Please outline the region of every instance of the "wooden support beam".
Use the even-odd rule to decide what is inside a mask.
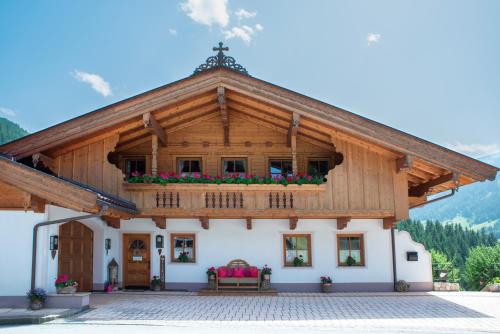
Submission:
[[[156,226],[157,227],[161,229],[166,229],[166,218],[164,217],[152,217],[152,219]]]
[[[32,210],[36,213],[43,213],[45,212],[45,208],[46,202],[45,200],[39,197],[32,195],[31,196],[31,206]]]
[[[390,229],[394,227],[395,227],[398,222],[394,217],[389,217],[387,218],[383,218],[383,229]]]
[[[248,230],[251,230],[252,228],[252,218],[250,217],[246,217],[246,226]]]
[[[203,229],[208,230],[209,228],[209,218],[207,217],[200,217],[199,219],[202,227]]]
[[[347,227],[348,222],[350,222],[351,218],[352,217],[340,217],[336,219],[337,223],[337,229],[340,230],[341,230]]]
[[[455,173],[451,173],[443,175],[414,187],[410,188],[409,189],[408,193],[410,197],[420,197],[431,191],[432,188],[444,183],[451,182],[449,181],[454,181],[456,186],[459,179],[459,175]]]
[[[107,225],[113,228],[118,229],[120,228],[120,218],[117,217],[103,216],[103,220],[105,221]]]
[[[300,115],[296,113],[293,113],[292,118],[292,119],[288,132],[288,142],[290,149],[291,147],[292,161],[292,171],[294,175],[298,175],[298,166],[296,153],[297,149],[297,138],[298,130],[300,122]]]
[[[34,167],[36,168],[40,161],[41,162],[42,162],[45,167],[50,169],[53,170],[54,170],[54,160],[50,157],[39,152],[32,155],[32,162]]]
[[[154,136],[155,134],[158,138],[159,143],[163,146],[167,146],[167,138],[166,134],[164,130],[156,120],[152,114],[148,112],[148,113],[143,114],[143,117],[144,127],[149,130],[149,132]]]
[[[225,91],[224,87],[221,86],[217,88],[218,101],[220,110],[220,115],[224,130],[224,144],[225,146],[229,146],[229,119],[227,106],[226,102]]]
[[[154,135],[152,135],[152,152],[151,167],[151,171],[153,176],[157,176],[158,170],[158,158],[157,160],[158,154],[158,136]]]
[[[297,226],[298,221],[298,217],[290,217],[289,220],[289,226],[290,230],[295,230]]]
[[[402,157],[401,157],[396,160],[396,172],[399,173],[403,171],[409,171],[413,169],[413,159],[411,156],[407,155],[406,155]]]

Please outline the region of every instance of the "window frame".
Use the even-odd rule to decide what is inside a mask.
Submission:
[[[325,177],[328,176],[328,173],[331,168],[332,163],[330,158],[322,157],[309,157],[307,160],[306,170],[306,174],[308,175],[315,176],[310,174],[309,173],[309,166],[310,162],[326,161],[328,164],[328,170],[326,174],[325,175],[321,175],[321,177]]]
[[[362,233],[349,233],[347,234],[338,234],[336,235],[337,247],[337,265],[340,267],[365,267],[366,265],[365,253],[364,234]],[[360,255],[361,261],[359,264],[357,263],[351,266],[347,265],[346,263],[342,263],[340,260],[340,238],[347,238],[345,237],[352,238],[359,238],[360,240]],[[349,242],[349,255],[351,251],[350,241]]]
[[[288,173],[284,175],[285,174],[281,173],[279,175],[280,175],[285,178],[289,176],[293,176],[293,158],[291,157],[268,157],[267,166],[267,175],[269,175],[269,177],[276,177],[278,174],[273,174],[271,172],[271,162],[274,161],[281,161],[281,162],[285,161],[289,161],[291,166],[292,166],[292,169],[288,175]]]
[[[193,173],[197,173],[201,176],[203,172],[203,157],[187,156],[185,157],[176,157],[176,167],[175,165],[176,174],[180,176],[182,175],[182,173],[179,167],[179,161],[184,160],[194,161],[198,161],[199,163],[200,168],[200,172],[189,172],[187,176],[193,176]]]
[[[248,175],[249,173],[248,157],[243,157],[237,156],[235,157],[222,157],[221,160],[221,171],[220,175],[223,176],[227,176],[235,174],[235,173],[240,174]],[[236,173],[238,172],[230,173],[225,173],[224,170],[224,165],[225,161],[238,161],[236,160],[240,160],[244,161],[245,165],[245,172],[243,173]]]
[[[181,232],[179,233],[170,233],[170,262],[173,263],[179,263],[183,264],[196,263],[196,233],[185,233]],[[178,260],[175,256],[175,249],[174,251],[175,242],[174,242],[176,237],[192,238],[193,239],[193,243],[192,260],[191,260],[187,262],[182,262]]]
[[[287,268],[288,268],[312,267],[313,262],[312,253],[312,234],[310,233],[284,233],[286,234],[282,234],[283,252],[283,266]],[[294,266],[292,262],[287,262],[286,251],[287,251],[286,244],[286,239],[289,237],[305,237],[307,240],[307,245],[308,257],[309,261],[306,263],[305,261],[302,266],[298,267]]]
[[[137,156],[124,156],[123,159],[123,165],[122,171],[125,175],[126,178],[129,178],[133,176],[131,174],[135,171],[130,171],[130,175],[127,170],[128,168],[127,164],[131,161],[136,161],[143,160],[144,162],[144,174],[148,174],[148,160],[146,156],[139,155]]]

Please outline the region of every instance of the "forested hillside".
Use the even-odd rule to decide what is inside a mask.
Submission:
[[[19,138],[24,136],[28,134],[28,132],[22,128],[17,124],[5,118],[0,117],[0,145]]]

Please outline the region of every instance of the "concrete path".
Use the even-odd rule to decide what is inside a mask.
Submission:
[[[70,318],[57,320],[35,327],[43,333],[108,333],[116,328],[125,333],[131,328],[136,332],[146,328],[149,333],[164,332],[171,330],[176,333],[235,333],[247,333],[259,331],[279,333],[292,332],[322,333],[332,330],[348,333],[402,332],[449,333],[465,332],[470,333],[495,332],[500,334],[500,294],[460,292],[456,293],[402,294],[389,293],[375,294],[280,294],[275,297],[260,296],[254,297],[213,296],[205,297],[180,293],[145,294],[123,293],[111,295],[101,294],[91,295],[91,309]],[[32,327],[8,327],[9,333],[27,333]]]

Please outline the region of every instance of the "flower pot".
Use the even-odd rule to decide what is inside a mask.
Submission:
[[[152,285],[152,290],[155,291],[161,291],[161,285]]]
[[[208,289],[210,290],[214,290],[216,289],[216,285],[215,276],[209,276],[208,279]]]
[[[331,283],[322,283],[321,286],[321,291],[324,293],[331,293],[333,288],[333,284]]]
[[[77,286],[67,286],[69,287],[57,288],[57,293],[60,294],[75,294],[77,290]]]
[[[271,281],[270,280],[271,275],[269,274],[264,274],[263,277],[264,281],[265,280]]]
[[[44,305],[43,301],[36,299],[37,300],[32,300],[30,303],[30,309],[33,310],[38,310],[42,309]]]

